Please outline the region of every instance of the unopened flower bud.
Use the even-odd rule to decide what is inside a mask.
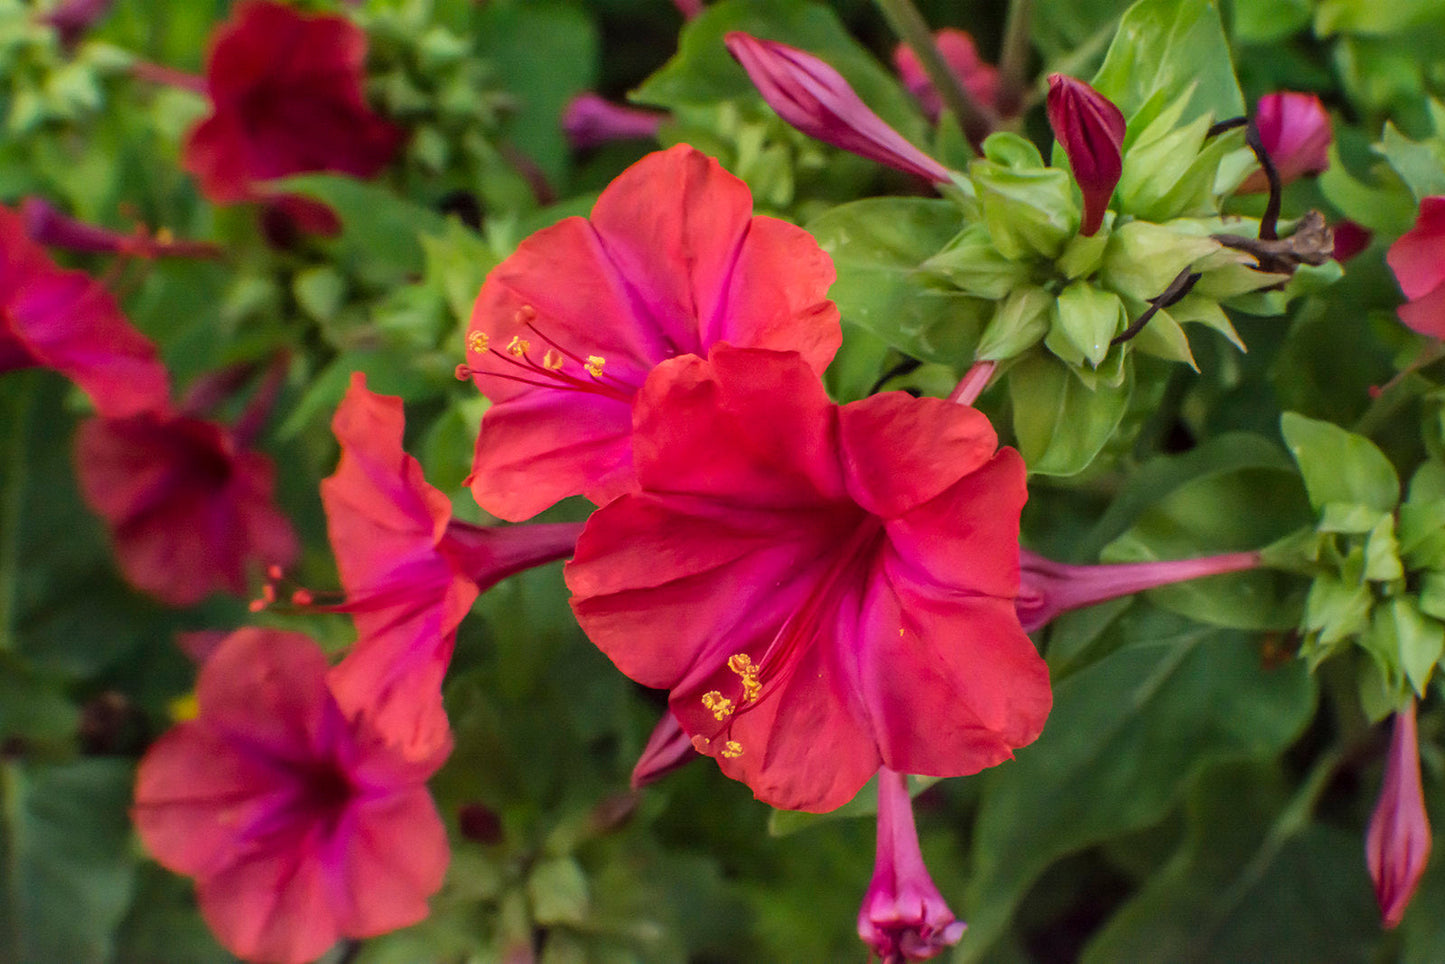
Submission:
[[[1425,870],[1432,844],[1432,837],[1421,786],[1415,706],[1412,699],[1407,708],[1396,712],[1382,791],[1369,825],[1366,840],[1366,859],[1385,927],[1391,929],[1400,923]]]
[[[1125,134],[1125,120],[1119,109],[1085,82],[1057,73],[1049,76],[1049,89],[1046,101],[1047,116],[1056,138],[1063,148],[1083,195],[1084,210],[1080,234],[1091,236],[1099,229],[1115,187],[1122,173],[1122,144]]]
[[[1316,95],[1285,91],[1266,95],[1258,102],[1255,119],[1261,142],[1278,172],[1281,183],[1288,183],[1308,174],[1318,174],[1328,167],[1328,150],[1331,143],[1330,119],[1321,101]],[[1251,174],[1240,186],[1237,193],[1261,193],[1268,190],[1268,181],[1262,169]]]

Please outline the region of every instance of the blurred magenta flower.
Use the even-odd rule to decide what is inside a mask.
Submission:
[[[1346,262],[1367,248],[1373,236],[1372,232],[1356,222],[1345,218],[1332,226],[1333,242],[1333,258],[1340,263]]]
[[[937,184],[951,181],[949,171],[910,142],[865,105],[841,74],[824,61],[795,47],[734,31],[725,35],[726,48],[743,67],[768,105],[787,123],[816,139]]]
[[[43,198],[31,196],[22,201],[20,211],[29,237],[40,244],[80,252],[145,257],[215,258],[221,255],[222,249],[213,243],[175,240],[165,228],[152,235],[139,225],[134,232],[126,234],[78,220],[63,213]]]
[[[967,925],[955,918],[927,871],[919,846],[906,776],[884,767],[878,771],[877,851],[874,873],[858,914],[858,933],[882,964],[897,964],[931,959],[960,940]]]
[[[451,658],[457,628],[479,594],[509,575],[571,555],[581,523],[483,527],[452,520],[450,499],[425,481],[420,464],[402,449],[404,418],[402,399],[370,393],[362,373],[356,373],[332,423],[342,454],[336,472],[320,484],[331,541],[346,598],[336,609],[352,613],[359,633],[356,645],[331,672],[331,689],[347,716],[367,715],[374,729],[412,758],[428,757],[451,740],[442,703],[442,681]]]
[[[585,149],[620,140],[654,139],[665,115],[655,112],[612,103],[594,92],[584,92],[570,100],[562,116],[562,127],[570,145],[575,149]]]
[[[82,496],[107,525],[122,574],[132,585],[171,605],[192,605],[218,589],[240,595],[246,591],[248,566],[286,565],[295,558],[299,545],[289,523],[273,504],[274,470],[269,458],[248,450],[234,432],[214,422],[186,415],[147,413],[123,419],[91,418],[80,426],[75,441],[75,468]]]
[[[1398,315],[1407,326],[1422,334],[1436,338],[1445,337],[1445,195],[1422,198],[1419,215],[1413,227],[1392,244],[1387,253],[1387,261],[1408,301],[1397,309]]]
[[[304,16],[290,6],[268,0],[244,0],[213,36],[206,64],[205,86],[213,107],[210,114],[186,137],[183,166],[197,177],[205,197],[219,205],[279,197],[258,183],[302,172],[327,171],[368,178],[378,173],[397,152],[406,136],[402,130],[375,114],[364,102],[362,84],[367,41],[363,30],[339,15]],[[336,217],[324,204],[287,195],[283,207],[304,230],[326,233],[337,230]]]
[[[1258,552],[1240,552],[1192,559],[1119,564],[1073,565],[1051,561],[1028,550],[1020,549],[1021,578],[1016,607],[1021,624],[1028,633],[1045,625],[1065,612],[1166,585],[1220,574],[1256,568],[1262,563]]]
[[[39,17],[39,21],[56,29],[64,46],[74,46],[92,26],[106,15],[115,0],[63,0]]]
[[[714,342],[800,351],[814,371],[822,373],[842,341],[839,314],[825,295],[835,276],[831,261],[806,231],[777,219],[752,215],[752,198],[745,184],[689,145],[652,153],[626,170],[601,193],[589,219],[570,217],[529,237],[487,277],[473,309],[467,341],[469,374],[494,404],[484,415],[469,486],[484,510],[509,521],[523,521],[567,495],[583,494],[601,505],[630,486],[632,473],[632,398],[658,363],[682,354],[704,354]]]
[[[1330,118],[1319,98],[1313,94],[1284,91],[1268,94],[1260,98],[1256,108],[1255,121],[1263,145],[1279,174],[1281,183],[1287,184],[1307,174],[1317,174],[1327,169],[1331,135]],[[1260,193],[1268,191],[1269,185],[1263,170],[1255,170],[1238,188],[1237,193]]]
[[[1395,712],[1391,740],[1381,794],[1371,818],[1366,836],[1366,859],[1385,927],[1393,928],[1400,923],[1424,873],[1432,845],[1432,836],[1422,790],[1416,720],[1416,705],[1413,698],[1406,708]]]
[[[954,28],[944,28],[934,34],[935,43],[942,58],[973,100],[996,111],[999,85],[998,69],[980,59],[973,37],[965,31]],[[936,121],[942,110],[942,99],[927,76],[916,54],[907,43],[901,43],[895,48],[893,56],[895,66],[904,84],[930,118]]]
[[[1025,495],[1023,462],[1013,449],[1000,449],[985,416],[968,406],[891,392],[839,407],[828,400],[815,369],[796,354],[715,346],[707,360],[690,355],[665,362],[652,373],[636,401],[634,446],[637,487],[593,513],[564,572],[583,631],[627,674],[644,685],[671,690],[670,709],[695,746],[771,806],[820,812],[834,809],[851,799],[880,766],[936,776],[966,775],[1001,762],[1038,735],[1052,702],[1047,669],[1017,621],[1018,523]]]
[[[400,756],[371,730],[367,719],[347,719],[327,687],[327,659],[307,635],[247,627],[230,635],[202,666],[197,689],[198,716],[170,730],[147,751],[137,773],[133,819],[145,848],[166,868],[195,878],[201,912],[222,945],[246,960],[299,964],[319,957],[340,937],[363,938],[415,923],[428,915],[427,898],[440,887],[449,858],[446,834],[425,783],[442,759],[415,761]]]
[[[1115,188],[1122,174],[1122,145],[1125,133],[1125,119],[1117,107],[1085,82],[1055,72],[1048,77],[1049,88],[1046,100],[1046,113],[1056,138],[1065,151],[1075,178],[1083,194],[1084,208],[1080,234],[1090,237],[1098,231]]]
[[[107,289],[83,272],[59,268],[39,245],[28,237],[24,216],[0,205],[0,372],[40,366],[62,373],[81,388],[104,417],[122,418],[149,411],[162,412],[169,409],[169,378],[150,341],[130,324]]]

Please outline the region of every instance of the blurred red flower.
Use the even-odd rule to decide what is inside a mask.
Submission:
[[[321,203],[298,197],[271,195],[256,183],[303,172],[330,171],[369,179],[390,162],[405,138],[404,131],[375,114],[364,102],[362,84],[367,41],[363,30],[339,15],[304,16],[288,5],[265,0],[245,0],[213,36],[206,66],[205,84],[213,110],[186,138],[183,166],[198,178],[203,194],[214,203],[227,204],[264,198],[279,202],[303,229],[323,233],[337,230],[335,215]]]
[[[1437,338],[1445,337],[1445,195],[1423,198],[1415,225],[1392,245],[1387,252],[1387,260],[1408,302],[1397,309],[1398,315],[1407,326],[1422,334]]]
[[[75,465],[81,492],[88,504],[107,524],[122,573],[136,587],[174,606],[195,604],[215,589],[244,594],[248,563],[285,565],[295,558],[299,546],[289,523],[273,504],[273,465],[264,455],[247,450],[230,430],[216,423],[185,415],[144,414],[125,419],[91,418],[79,427],[75,447]]]
[[[1266,94],[1258,101],[1255,118],[1261,142],[1278,172],[1282,184],[1287,184],[1305,175],[1320,173],[1328,168],[1328,151],[1332,139],[1329,115],[1317,95],[1286,91]],[[1268,190],[1268,180],[1262,169],[1252,172],[1238,189],[1238,193],[1261,193]]]
[[[87,394],[103,417],[121,418],[148,411],[164,412],[169,406],[169,378],[152,344],[126,320],[115,300],[103,286],[83,272],[59,268],[28,235],[23,216],[0,205],[0,372],[38,366],[53,369],[71,379]]]
[[[980,59],[973,38],[967,32],[954,28],[945,28],[935,33],[935,43],[942,58],[970,96],[979,104],[996,110],[999,84],[998,69]],[[942,110],[942,99],[927,76],[916,54],[908,44],[901,43],[895,48],[893,56],[895,66],[904,84],[930,118],[936,121]]]
[[[887,393],[842,406],[830,403],[815,372],[796,354],[717,346],[708,359],[681,357],[658,366],[636,401],[634,449],[638,488],[592,513],[565,574],[583,630],[626,674],[644,685],[671,690],[670,710],[698,748],[773,807],[828,811],[850,800],[879,767],[937,776],[965,775],[999,763],[1039,734],[1052,701],[1047,670],[1019,623],[1013,603],[1019,587],[1018,524],[1025,496],[1023,460],[1011,449],[996,450],[997,438],[982,413],[944,400]]]
[[[440,887],[449,858],[446,833],[424,782],[442,762],[404,759],[375,736],[365,719],[347,720],[327,687],[327,658],[309,637],[291,632],[247,627],[232,634],[203,665],[197,688],[198,717],[172,728],[148,750],[139,767],[132,815],[142,842],[163,866],[195,878],[201,912],[221,943],[242,958],[286,964],[314,960],[340,937],[365,938],[417,922],[428,914],[427,898]]]
[[[662,361],[683,354],[704,354],[715,343],[800,351],[815,372],[822,373],[841,343],[840,315],[825,293],[835,278],[831,260],[805,230],[777,219],[752,215],[752,198],[746,185],[696,149],[680,145],[651,154],[627,169],[602,192],[588,220],[575,216],[534,234],[487,276],[471,314],[467,360],[474,382],[494,403],[484,416],[469,486],[482,508],[508,521],[523,521],[564,497],[581,493],[601,505],[630,486],[632,400],[648,373]]]

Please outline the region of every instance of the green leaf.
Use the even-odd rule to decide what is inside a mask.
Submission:
[[[1381,143],[1374,148],[1390,165],[1412,192],[1417,202],[1426,197],[1445,194],[1445,145],[1435,140],[1416,142],[1407,138],[1388,120],[1385,124]]]
[[[126,809],[130,801],[131,767],[126,761],[96,758],[63,765],[31,766],[9,763],[0,765],[0,790],[4,797],[4,919],[0,957],[21,964],[101,964],[111,958],[112,933],[129,904],[135,871]]]
[[[585,874],[576,861],[570,857],[559,857],[542,861],[534,867],[527,881],[527,891],[532,907],[533,918],[540,924],[578,924],[587,918],[590,901],[590,891]]]
[[[1393,622],[1399,649],[1400,664],[1417,695],[1423,697],[1436,664],[1445,653],[1445,625],[1425,615],[1406,597],[1396,597],[1390,603],[1389,616]]]
[[[1244,103],[1235,76],[1228,43],[1215,4],[1209,0],[1139,0],[1125,14],[1103,64],[1091,83],[1096,89],[1116,104],[1127,118],[1161,90],[1169,100],[1192,92],[1183,120],[1209,115],[1216,121],[1244,114]]]
[[[1005,132],[991,135],[984,144],[986,157],[971,164],[969,171],[992,243],[1004,257],[1015,260],[1039,257],[1054,259],[1062,253],[1065,245],[1078,231],[1081,214],[1074,197],[1075,188],[1069,173],[1060,169],[1043,167],[1036,148],[1018,135]],[[1037,163],[1024,163],[1023,158]]]
[[[1013,425],[1020,449],[1031,473],[1064,476],[1076,474],[1087,467],[1112,435],[1127,410],[1133,383],[1132,368],[1126,369],[1126,378],[1117,388],[1103,385],[1092,391],[1062,362],[1050,356],[1036,355],[1024,359],[1008,370],[1008,385],[1013,407]]]
[[[1315,11],[1315,33],[1322,38],[1338,33],[1387,35],[1397,33],[1413,25],[1428,22],[1439,16],[1440,8],[1436,0],[1322,0]]]
[[[1391,463],[1371,441],[1328,422],[1314,420],[1292,412],[1286,412],[1281,418],[1281,431],[1299,467],[1312,505],[1321,512],[1327,503],[1351,503],[1367,506],[1385,512],[1393,512],[1400,498],[1399,479]]]
[[[1053,322],[1050,337],[1057,331],[1096,369],[1109,352],[1109,341],[1129,324],[1129,317],[1124,311],[1124,303],[1112,291],[1103,291],[1084,281],[1076,281],[1059,293],[1054,302]]]
[[[956,960],[979,961],[1007,927],[1015,906],[1050,863],[1091,845],[1154,824],[1170,810],[1192,775],[1211,763],[1230,759],[1271,758],[1291,742],[1314,713],[1314,685],[1299,662],[1266,671],[1254,641],[1244,634],[1200,628],[1176,617],[1134,608],[1116,625],[1127,641],[1123,648],[1056,684],[1054,708],[1041,738],[1013,761],[988,772],[974,835],[974,866],[966,896],[969,923]]]

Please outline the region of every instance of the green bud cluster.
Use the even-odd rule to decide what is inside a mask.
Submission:
[[[56,30],[37,19],[35,9],[17,0],[0,0],[0,81],[0,112],[7,137],[19,139],[47,126],[77,125],[99,114],[106,106],[112,84],[129,70],[134,57],[119,48],[101,42],[85,41],[72,51],[66,51]]]
[[[1423,696],[1436,666],[1445,651],[1445,462],[1429,459],[1415,471],[1403,503],[1398,475],[1389,460],[1370,440],[1332,424],[1287,412],[1282,419],[1282,432],[1299,467],[1309,499],[1319,518],[1315,526],[1288,536],[1264,552],[1267,563],[1313,577],[1300,623],[1301,654],[1312,668],[1333,657],[1357,650],[1368,656],[1359,675],[1361,703],[1372,718],[1381,719],[1414,696]]]

